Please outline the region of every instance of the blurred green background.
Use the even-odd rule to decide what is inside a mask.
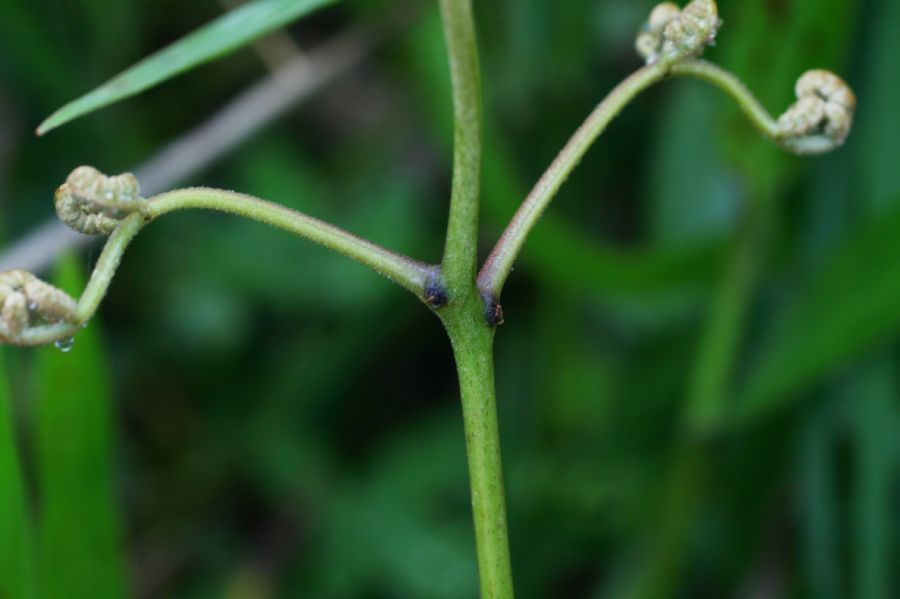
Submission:
[[[584,160],[530,240],[504,295],[506,323],[497,334],[497,377],[514,573],[521,598],[900,598],[900,107],[900,4],[895,0],[720,0],[723,29],[706,57],[735,71],[776,116],[793,101],[793,83],[807,68],[829,68],[844,76],[858,94],[857,121],[846,146],[822,158],[793,158],[764,141],[722,94],[695,80],[666,81],[627,108]],[[440,323],[412,297],[365,269],[284,233],[217,214],[174,214],[147,228],[129,250],[106,302],[70,352],[0,348],[0,597],[465,598],[478,592],[461,420],[451,353]],[[268,40],[37,139],[31,132],[52,110],[223,12],[216,1],[1,0],[0,5],[0,241],[13,242],[53,216],[52,191],[80,163],[112,173],[135,169],[269,73],[265,60],[329,43],[380,32],[364,59],[180,185],[199,184],[242,190],[322,217],[399,251],[436,263],[441,253],[449,187],[452,127],[448,75],[436,2],[348,0],[290,26],[285,37]],[[482,248],[488,250],[523,196],[595,103],[637,66],[632,37],[653,2],[626,0],[493,0],[476,3],[487,119]],[[43,273],[76,294],[100,249],[94,245],[57,261]]]

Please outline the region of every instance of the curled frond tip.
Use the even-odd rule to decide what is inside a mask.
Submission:
[[[649,66],[660,62],[671,64],[681,60],[701,55],[706,46],[714,44],[717,32],[721,24],[715,0],[692,0],[682,9],[672,2],[664,2],[654,7],[647,21],[638,33],[635,48]]]
[[[779,117],[777,139],[786,149],[799,154],[817,154],[827,152],[843,144],[851,128],[856,102],[855,94],[843,79],[828,70],[815,69],[806,72],[798,80],[795,87],[797,101]]]
[[[106,176],[91,166],[81,166],[72,171],[65,183],[56,190],[55,203],[57,214],[61,220],[76,231],[90,235],[102,234],[108,235],[116,228],[123,218],[134,212],[143,210],[148,202],[140,196],[139,182],[131,172],[114,176]]]
[[[39,328],[62,323],[75,323],[77,319],[76,310],[76,301],[65,292],[43,281],[27,271],[19,270],[11,270],[0,273],[0,342],[18,345],[32,345],[30,333]]]

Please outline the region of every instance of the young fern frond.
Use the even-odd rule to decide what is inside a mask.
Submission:
[[[827,152],[843,144],[850,130],[856,105],[856,99],[854,93],[843,79],[826,70],[816,69],[805,73],[798,79],[795,89],[797,100],[778,120],[778,141],[786,148],[798,154],[817,154]]]
[[[106,293],[127,246],[145,224],[169,212],[193,208],[209,209],[238,215],[283,229],[315,242],[365,265],[409,290],[432,308],[440,307],[448,300],[440,282],[439,267],[416,261],[352,234],[338,227],[291,209],[244,194],[208,188],[187,188],[161,194],[149,199],[142,198],[136,177],[129,173],[109,177],[87,165],[75,169],[56,191],[55,204],[60,219],[74,230],[89,235],[109,234],[109,238],[78,303],[66,294],[24,271],[16,270],[0,273],[0,342],[27,346],[68,340],[93,316]]]
[[[19,345],[37,345],[47,342],[42,339],[46,331],[55,329],[70,329],[77,320],[77,305],[74,299],[61,290],[23,270],[12,270],[0,273],[0,342]]]
[[[721,24],[718,14],[716,3],[712,0],[693,0],[683,10],[671,2],[664,2],[655,7],[636,38],[635,47],[637,51],[645,60],[646,64],[651,65],[661,62],[671,64],[684,59],[701,55],[706,46],[714,44],[717,32]]]
[[[91,166],[83,166],[75,169],[55,193],[55,207],[60,220],[76,231],[88,235],[111,234],[120,223],[125,216],[134,212],[142,212],[146,209],[147,201],[141,197],[139,184],[134,174],[128,173],[115,176],[106,176]]]
[[[567,178],[614,117],[639,93],[671,75],[692,76],[712,83],[730,95],[763,134],[789,151],[799,154],[815,154],[829,151],[841,145],[849,132],[855,107],[855,97],[845,81],[825,70],[809,71],[799,79],[795,90],[799,100],[778,119],[773,118],[735,75],[711,63],[696,59],[708,45],[712,45],[721,23],[714,0],[694,0],[680,10],[671,2],[660,3],[652,11],[648,20],[637,34],[635,47],[647,64],[621,83],[598,105],[572,137],[523,202],[492,251],[479,274],[478,283],[488,305],[487,314],[499,312],[499,295],[528,235]]]

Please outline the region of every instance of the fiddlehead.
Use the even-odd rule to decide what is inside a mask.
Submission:
[[[448,302],[446,289],[440,284],[439,268],[412,259],[355,236],[340,228],[297,211],[250,196],[228,191],[205,188],[191,188],[172,191],[147,199],[141,198],[137,179],[129,173],[107,177],[92,167],[83,166],[74,170],[55,193],[56,212],[64,222],[80,233],[110,235],[78,302],[61,291],[23,271],[0,272],[0,342],[21,345],[36,345],[67,340],[95,313],[109,286],[128,245],[145,224],[166,213],[192,208],[212,209],[241,216],[277,227],[313,241],[369,267],[411,291],[431,308],[439,308]]]
[[[777,119],[778,129],[777,139],[782,146],[791,151],[800,154],[817,154],[827,152],[843,144],[851,128],[856,102],[854,93],[843,79],[829,71],[818,69],[808,71],[799,78],[794,89],[798,100]]]
[[[0,273],[0,342],[19,345],[33,345],[44,340],[34,341],[41,336],[33,334],[38,331],[59,325],[75,324],[78,320],[76,301],[63,291],[22,270],[13,270]]]
[[[718,14],[716,3],[712,0],[693,0],[682,9],[672,2],[665,2],[657,5],[636,37],[635,48],[649,66],[658,63],[672,64],[680,60],[699,56],[707,45],[714,44],[717,32],[721,24]]]
[[[140,189],[137,179],[130,173],[113,176],[108,176],[89,166],[82,166],[75,169],[55,193],[55,205],[57,214],[61,220],[76,231],[89,235],[110,234],[128,214],[145,210],[148,201],[140,197]]]
[[[855,102],[854,94],[843,80],[827,71],[813,70],[802,76],[796,86],[797,102],[778,119],[772,117],[736,75],[712,63],[698,59],[705,47],[714,43],[721,22],[714,0],[692,0],[683,10],[669,1],[657,5],[636,37],[635,47],[646,63],[612,90],[576,131],[524,200],[489,256],[479,274],[478,283],[490,306],[497,302],[506,279],[527,237],[572,170],[576,167],[585,153],[616,115],[640,92],[670,76],[691,76],[711,83],[732,97],[760,132],[789,151],[800,154],[812,154],[830,151],[843,143],[851,127]]]

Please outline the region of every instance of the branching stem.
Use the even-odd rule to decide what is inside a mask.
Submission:
[[[492,344],[494,329],[486,316],[485,301],[476,283],[477,251],[482,144],[482,108],[478,56],[471,0],[441,0],[440,4],[451,74],[453,92],[455,129],[453,179],[447,234],[441,269],[449,301],[448,305],[438,311],[452,342],[459,380],[463,412],[479,575],[482,599],[513,599],[513,591],[494,384],[493,349]]]
[[[209,209],[238,215],[283,229],[320,244],[369,267],[412,292],[425,302],[429,284],[440,275],[438,267],[419,262],[356,236],[340,228],[292,209],[245,194],[208,188],[186,188],[158,195],[150,199],[140,213],[134,213],[123,219],[108,239],[89,280],[78,302],[74,321],[51,324],[29,328],[22,333],[20,341],[21,345],[39,345],[71,338],[94,314],[106,293],[128,245],[147,222],[170,212],[194,208]]]
[[[670,75],[695,77],[714,84],[733,98],[755,126],[769,139],[777,139],[777,123],[736,76],[718,66],[702,60],[689,60],[670,66],[660,63],[640,68],[614,88],[581,125],[523,202],[492,251],[479,274],[478,283],[481,290],[495,299],[499,297],[506,280],[529,234],[572,171],[579,163],[587,151],[609,124],[636,95]]]
[[[234,192],[207,188],[187,188],[161,194],[151,199],[147,211],[149,217],[154,218],[173,211],[200,208],[235,214],[280,228],[313,241],[369,267],[423,299],[429,278],[435,275],[435,267],[412,259],[354,235],[336,226],[289,208],[248,195]]]
[[[611,121],[638,93],[664,77],[666,73],[666,65],[658,64],[641,68],[620,83],[595,109],[574,134],[520,206],[482,268],[478,279],[480,288],[486,293],[498,298],[507,277],[529,234],[562,185],[590,147]]]

